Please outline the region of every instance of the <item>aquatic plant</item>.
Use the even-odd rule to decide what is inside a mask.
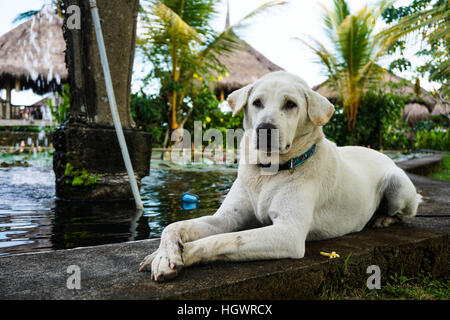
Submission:
[[[81,186],[85,186],[85,187],[94,185],[100,183],[100,178],[104,175],[100,174],[91,174],[84,168],[78,169],[74,167],[71,163],[66,163],[65,175],[66,179],[66,184],[70,184],[74,187]]]

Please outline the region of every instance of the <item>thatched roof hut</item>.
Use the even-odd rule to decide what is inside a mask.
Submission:
[[[434,107],[432,112],[431,115],[434,116],[445,115],[449,115],[450,113],[450,104],[449,104],[445,102],[438,102]]]
[[[0,37],[0,88],[9,89],[23,90],[31,88],[36,94],[42,94],[60,89],[62,83],[66,81],[68,77],[68,72],[65,63],[65,56],[64,52],[66,47],[62,32],[63,20],[55,14],[50,6],[46,5],[35,15],[29,20],[21,24]]]
[[[428,120],[431,118],[429,110],[422,104],[416,103],[409,103],[405,105],[405,108],[402,113],[403,119],[409,123],[413,126],[417,124],[420,121]]]
[[[435,115],[432,113],[442,112],[442,114],[450,114],[450,108],[436,107],[442,102],[422,87],[420,89],[420,95],[416,95],[415,85],[408,81],[387,71],[382,74],[381,84],[386,84],[383,90],[402,96],[407,97],[403,117],[409,124],[413,126],[420,120],[427,120],[431,118],[430,115]],[[331,86],[328,81],[326,81],[313,87],[313,90],[328,98],[333,103],[339,102],[340,98],[338,92]]]
[[[283,70],[283,69],[269,60],[265,56],[241,39],[238,39],[238,47],[231,54],[220,57],[221,62],[228,68],[228,77],[223,77],[223,80],[218,81],[216,85],[216,90],[221,91],[227,96],[231,92],[257,80],[259,78],[266,74],[271,72]]]
[[[385,72],[383,75],[383,83],[391,83],[391,86],[385,89],[390,92],[403,96],[409,96],[407,103],[418,103],[426,106],[430,112],[434,107],[438,101],[433,95],[423,88],[421,86],[419,97],[416,93],[415,89],[415,85],[404,79],[389,72]]]
[[[272,62],[242,39],[238,38],[237,35],[233,34],[236,40],[236,49],[230,53],[219,57],[220,62],[225,65],[228,71],[228,74],[220,80],[215,83],[215,90],[222,100],[233,91],[241,88],[255,81],[264,75],[271,72],[283,70],[282,68]],[[227,2],[227,10],[225,28],[230,27],[230,16],[229,5]]]

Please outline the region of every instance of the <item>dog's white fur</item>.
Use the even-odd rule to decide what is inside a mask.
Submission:
[[[287,72],[275,72],[266,75],[254,83],[232,93],[227,100],[235,114],[244,108],[244,138],[241,144],[241,154],[253,149],[258,155],[258,159],[263,162],[264,156],[256,147],[256,127],[261,123],[271,123],[279,129],[279,164],[303,153],[316,143],[316,152],[309,160],[293,170],[281,171],[273,175],[262,175],[262,168],[254,164],[240,162],[237,178],[221,206],[214,215],[173,223],[163,231],[159,248],[141,263],[141,270],[151,270],[153,280],[162,281],[175,277],[182,268],[198,263],[219,260],[246,260],[292,258],[302,258],[305,253],[305,241],[337,237],[362,230],[371,219],[375,219],[374,226],[388,226],[391,222],[416,215],[419,199],[414,186],[403,170],[397,167],[391,159],[376,151],[361,147],[339,147],[325,138],[321,127],[331,118],[334,108],[328,100],[310,89],[301,78]],[[383,199],[385,211],[377,217],[373,216]],[[298,106],[289,109],[284,107],[288,99]],[[258,98],[263,106],[257,107],[252,103]]]

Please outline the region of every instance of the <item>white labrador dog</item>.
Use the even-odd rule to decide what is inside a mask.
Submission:
[[[286,72],[274,72],[264,76],[255,82],[232,93],[227,99],[234,115],[243,109],[245,133],[241,143],[241,156],[247,150],[256,150],[259,163],[240,162],[237,178],[221,206],[214,215],[174,223],[164,228],[159,248],[143,260],[140,270],[151,270],[153,280],[162,281],[174,278],[183,267],[218,260],[240,261],[249,260],[290,258],[299,259],[305,255],[305,241],[337,237],[362,230],[369,222],[378,227],[384,227],[396,221],[415,215],[420,198],[408,176],[386,156],[374,150],[361,147],[338,147],[324,137],[322,126],[328,122],[334,111],[334,107],[326,98],[311,90],[305,82],[297,76]],[[278,129],[279,134],[276,142],[279,169],[277,174],[267,174],[263,172],[267,165],[267,152],[259,146],[257,137],[261,129]],[[256,221],[260,227],[254,228]]]

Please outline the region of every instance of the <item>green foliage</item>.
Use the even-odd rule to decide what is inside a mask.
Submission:
[[[342,284],[333,283],[322,287],[320,294],[319,299],[334,300],[402,300],[406,299],[419,300],[448,300],[450,296],[450,278],[438,279],[434,278],[430,273],[420,271],[416,276],[407,276],[402,273],[398,274],[396,273],[388,275],[386,281],[379,290],[375,289],[370,290],[364,285],[361,287],[353,287]]]
[[[234,117],[232,117],[232,112],[224,112],[220,109],[218,100],[213,91],[212,91],[207,87],[207,83],[205,81],[203,89],[199,93],[194,103],[195,106],[191,115],[184,127],[186,129],[190,132],[194,132],[194,121],[202,121],[203,135],[206,130],[211,128],[219,130],[224,138],[223,142],[225,145],[226,129],[233,129],[242,128],[243,120],[243,113],[240,113]]]
[[[381,69],[376,64],[381,57],[386,54],[391,42],[390,37],[386,36],[377,30],[377,20],[382,11],[387,6],[387,1],[382,0],[373,8],[365,7],[352,15],[346,0],[334,0],[332,9],[324,8],[324,30],[328,38],[329,44],[321,42],[313,38],[309,39],[300,39],[317,57],[318,62],[322,65],[328,78],[328,84],[337,91],[342,102],[343,110],[346,114],[348,132],[355,130],[358,112],[362,97],[369,84],[379,82]]]
[[[50,127],[46,127],[28,126],[20,126],[2,127],[4,126],[0,127],[0,131],[4,131],[23,132],[34,132],[47,131],[51,131],[54,129]]]
[[[59,105],[55,108],[52,103],[51,99],[48,100],[49,105],[51,110],[52,110],[52,114],[57,123],[61,124],[66,122],[68,118],[69,108],[70,110],[70,89],[68,84],[64,84],[63,86],[63,90],[60,94],[59,92],[58,94],[61,99],[61,101]]]
[[[450,48],[449,28],[450,8],[447,0],[414,0],[404,6],[394,7],[392,4],[383,11],[382,16],[385,22],[392,25],[386,32],[394,36],[397,40],[390,48],[390,53],[396,53],[402,57],[391,62],[390,70],[398,70],[402,71],[411,68],[411,62],[402,55],[409,46],[408,44],[413,44],[420,40],[425,43],[415,55],[421,58],[422,64],[416,67],[416,73],[423,75],[428,74],[429,81],[436,81],[448,86],[448,82],[450,78],[449,52]],[[409,38],[414,41],[405,41],[412,32],[414,36]]]
[[[233,30],[244,26],[248,19],[267,9],[285,3],[272,1],[264,4],[253,11],[236,24],[227,28],[221,33],[215,32],[211,24],[212,20],[216,13],[215,7],[219,0],[149,0],[141,2],[140,14],[143,30],[137,43],[145,61],[151,62],[152,70],[144,80],[147,85],[150,80],[158,79],[161,86],[160,94],[168,103],[166,113],[171,115],[167,119],[172,131],[187,121],[192,112],[186,109],[194,107],[200,89],[203,85],[201,79],[208,79],[226,74],[226,67],[219,58],[230,53],[237,48],[238,41]]]
[[[89,174],[85,168],[80,169],[76,169],[70,162],[66,164],[65,174],[66,180],[65,179],[66,184],[70,184],[74,187],[84,186],[85,187],[94,185],[100,182],[100,178],[104,175],[98,174]]]
[[[435,122],[434,122],[430,120],[427,120],[423,121],[419,121],[412,129],[413,132],[423,131],[423,130],[427,131],[431,130],[436,126]]]
[[[440,127],[436,127],[431,130],[422,130],[417,132],[416,136],[416,140],[415,147],[418,149],[428,149],[446,151],[450,151],[450,130]]]
[[[142,91],[138,94],[132,94],[130,105],[131,114],[138,128],[152,134],[152,139],[154,147],[163,145],[165,133],[167,129],[167,106],[163,99],[158,95],[147,95]]]
[[[401,114],[405,105],[403,99],[394,94],[380,92],[367,91],[361,100],[361,105],[357,117],[357,123],[352,133],[348,133],[346,125],[346,114],[340,104],[335,105],[336,110],[333,116],[323,129],[327,137],[335,142],[339,145],[362,145],[377,149],[399,149],[404,150],[410,148],[410,143],[406,133],[406,124],[402,119]]]
[[[450,155],[446,155],[442,160],[442,166],[437,170],[429,174],[428,177],[439,180],[448,181],[450,182]]]

